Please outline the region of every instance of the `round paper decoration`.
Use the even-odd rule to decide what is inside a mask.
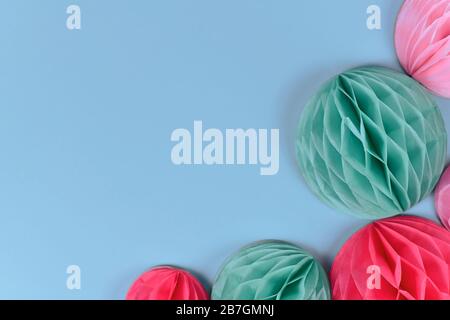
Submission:
[[[395,43],[399,59],[406,72],[412,76],[433,92],[444,97],[450,98],[450,0],[406,0],[403,5],[398,17],[396,26]]]
[[[156,267],[142,274],[133,284],[129,290],[126,297],[127,300],[208,300],[208,296],[205,290],[198,280],[193,275],[186,271],[170,267]]]
[[[435,204],[436,210],[444,226],[450,231],[450,168],[447,169],[441,178],[436,189],[435,194]]]
[[[425,197],[433,190],[443,170],[446,157],[447,137],[445,126],[440,112],[426,90],[410,77],[385,68],[375,67],[364,67],[350,70],[335,77],[323,86],[315,96],[308,102],[300,121],[296,144],[296,149],[299,166],[306,182],[315,194],[330,206],[352,212],[357,217],[373,219],[389,217],[406,211]]]
[[[330,300],[330,291],[327,276],[321,265],[307,252],[289,243],[274,241],[269,241],[251,245],[244,248],[228,260],[219,274],[212,291],[212,299],[217,300]]]
[[[435,300],[450,299],[450,233],[443,228],[428,220],[422,218],[402,216],[383,220],[370,224],[351,237],[342,248],[335,259],[331,272],[331,280],[333,299],[340,300]]]

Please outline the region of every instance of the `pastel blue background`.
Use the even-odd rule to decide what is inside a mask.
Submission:
[[[402,0],[348,0],[344,1],[252,0],[167,0],[161,1],[89,0],[3,0],[0,8],[0,298],[122,299],[133,280],[150,266],[161,264],[173,264],[194,270],[209,287],[223,260],[242,246],[257,240],[273,238],[295,242],[312,251],[329,268],[336,252],[348,236],[366,223],[335,211],[320,203],[304,185],[295,164],[294,147],[295,128],[303,105],[322,82],[337,73],[361,64],[377,64],[399,69],[393,45],[393,25]],[[202,120],[207,128],[281,128],[280,173],[273,177],[261,177],[257,167],[175,167],[170,161],[170,133],[177,128],[192,128],[194,120]],[[366,27],[366,8],[371,4],[381,5],[383,30],[370,32]],[[79,4],[82,10],[82,31],[66,30],[66,9],[69,4]],[[66,267],[73,263],[82,268],[82,290],[73,292],[66,288]],[[435,218],[431,197],[410,212]],[[438,98],[446,122],[450,125],[450,101]]]

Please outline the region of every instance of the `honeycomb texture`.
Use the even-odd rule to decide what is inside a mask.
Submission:
[[[450,0],[406,0],[401,9],[397,20],[395,38],[395,43],[399,59],[406,72],[436,94],[450,98]]]
[[[422,218],[402,216],[383,220],[370,224],[358,232],[345,243],[335,259],[331,272],[331,280],[333,299],[339,300],[450,300],[450,233],[443,228],[428,220]],[[373,267],[378,268],[375,275]],[[375,277],[379,277],[378,284]]]
[[[282,242],[271,241],[252,245],[243,249],[229,259],[219,274],[212,291],[212,299],[217,300],[330,300],[330,291],[327,276],[321,265],[309,254],[296,246]]]
[[[297,159],[305,181],[315,194],[330,206],[349,212],[358,217],[372,219],[377,219],[392,216],[404,212],[430,194],[442,173],[446,159],[447,135],[441,113],[425,89],[410,77],[385,68],[375,67],[364,67],[354,69],[337,76],[324,85],[306,106],[300,121],[296,144]]]

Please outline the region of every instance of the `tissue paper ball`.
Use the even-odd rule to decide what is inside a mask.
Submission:
[[[435,194],[435,207],[438,214],[444,226],[450,231],[450,168],[447,169],[441,178],[436,189]]]
[[[203,287],[197,279],[193,275],[186,271],[170,267],[156,267],[142,274],[134,283],[129,290],[126,297],[127,300],[208,300],[208,295]]]
[[[431,221],[422,218],[403,216],[383,220],[370,224],[351,237],[344,245],[338,254],[333,264],[331,272],[331,282],[333,299],[338,300],[442,300],[450,299],[450,233]]]
[[[412,0],[406,0],[403,5],[398,17],[396,26],[395,43],[398,57],[406,72],[436,94],[450,98],[450,0],[428,0],[424,1]]]
[[[443,170],[446,157],[447,137],[445,126],[440,112],[426,90],[410,77],[385,68],[375,67],[364,67],[351,70],[336,76],[322,87],[306,106],[300,121],[296,144],[298,162],[302,173],[307,184],[317,196],[330,206],[353,213],[356,217],[374,219],[383,218],[403,213],[432,192]]]
[[[217,300],[330,300],[330,291],[327,276],[321,265],[307,252],[291,244],[275,241],[269,241],[251,245],[244,248],[228,260],[220,272],[213,287],[212,299]]]

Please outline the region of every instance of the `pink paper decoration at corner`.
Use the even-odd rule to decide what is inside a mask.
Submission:
[[[171,267],[156,267],[142,274],[133,284],[127,293],[126,300],[208,300],[209,298],[204,288],[196,278],[187,271]]]
[[[446,228],[450,231],[450,167],[446,169],[439,182],[435,192],[435,207],[439,217],[440,217],[441,221]]]
[[[344,245],[338,254],[333,264],[331,272],[331,282],[333,299],[338,300],[450,300],[450,233],[446,230],[431,221],[417,217],[403,216],[378,221],[366,226],[351,237]]]
[[[434,93],[445,97],[450,98],[450,0],[406,0],[401,9],[397,20],[395,38],[395,45],[400,62],[407,73],[413,77]]]

